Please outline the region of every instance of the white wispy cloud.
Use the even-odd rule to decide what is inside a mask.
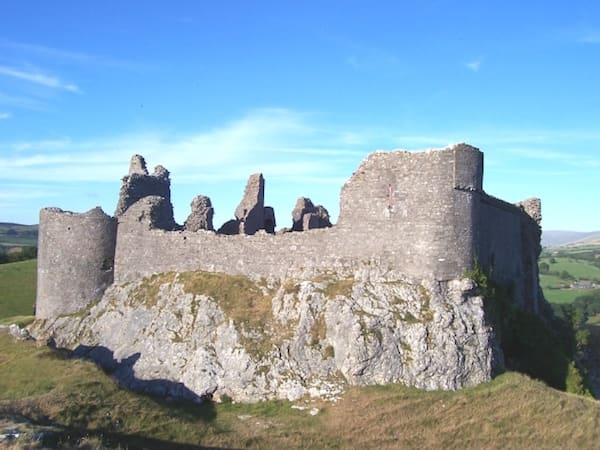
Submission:
[[[0,112],[0,120],[7,119],[11,118],[13,116],[9,113],[3,112]]]
[[[122,176],[130,156],[135,153],[143,154],[150,165],[161,164],[177,175],[178,182],[196,182],[203,174],[213,181],[229,179],[245,179],[250,173],[258,171],[269,172],[278,177],[293,176],[298,177],[320,175],[323,179],[340,176],[339,164],[348,161],[360,161],[366,152],[345,142],[345,134],[313,126],[308,116],[284,109],[263,109],[253,111],[245,116],[217,128],[184,135],[167,133],[136,133],[104,139],[77,140],[68,138],[36,141],[22,141],[0,144],[0,179],[61,181],[112,181]]]
[[[478,60],[473,60],[466,63],[465,62],[465,67],[470,70],[474,72],[479,72],[479,71],[481,67],[481,63],[482,63],[480,59],[476,59]]]
[[[64,90],[75,93],[81,93],[80,88],[75,84],[62,82],[59,78],[47,75],[37,71],[26,71],[4,66],[0,66],[0,75],[4,75],[40,85],[51,88]]]
[[[35,44],[0,39],[0,47],[15,50],[21,53],[25,53],[55,62],[68,63],[83,65],[100,66],[127,70],[142,71],[152,70],[154,68],[147,64],[134,61],[89,53],[62,49]]]
[[[222,223],[231,217],[240,198],[249,173],[262,172],[267,180],[266,198],[269,205],[275,208],[279,226],[285,226],[296,198],[302,194],[326,206],[335,221],[340,189],[364,157],[377,148],[401,148],[408,149],[441,148],[451,143],[465,141],[479,147],[485,152],[486,172],[484,187],[491,194],[513,202],[528,196],[540,196],[546,203],[546,211],[551,211],[555,185],[571,186],[596,178],[600,165],[597,149],[600,145],[600,132],[587,129],[514,130],[482,127],[471,133],[461,130],[406,133],[393,127],[361,126],[343,127],[333,124],[321,115],[301,113],[286,108],[253,110],[241,117],[214,128],[184,134],[165,131],[139,132],[111,137],[84,140],[68,137],[31,141],[0,142],[0,216],[22,217],[21,221],[32,223],[37,220],[37,211],[44,206],[57,206],[75,211],[85,211],[98,204],[110,214],[116,204],[121,177],[126,173],[131,154],[144,154],[150,170],[157,164],[163,164],[172,174],[172,199],[177,220],[182,223],[188,215],[190,200],[200,193],[210,196],[216,209],[215,224]],[[560,214],[553,220],[560,221]]]

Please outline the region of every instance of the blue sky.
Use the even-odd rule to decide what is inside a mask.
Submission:
[[[144,154],[150,168],[162,163],[171,173],[176,220],[185,221],[193,195],[210,195],[216,210],[215,226],[233,217],[249,174],[261,171],[266,179],[266,203],[275,207],[278,227],[289,226],[295,199],[302,195],[326,206],[337,217],[339,189],[365,156],[375,149],[427,149],[465,141],[485,152],[484,188],[488,193],[513,202],[535,195],[543,200],[543,229],[600,230],[600,7],[597,2],[427,1],[178,2],[54,1],[3,0],[0,15],[0,221],[37,223],[39,208],[52,205],[81,213],[99,204],[111,215],[115,210],[121,177],[126,174],[131,154]]]

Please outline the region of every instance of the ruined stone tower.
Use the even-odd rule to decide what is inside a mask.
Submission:
[[[106,289],[113,281],[114,260],[116,240],[117,221],[103,212],[99,206],[83,214],[76,214],[63,211],[57,208],[43,208],[40,213],[38,248],[38,266],[36,312],[36,318],[48,318],[73,313],[100,299]]]

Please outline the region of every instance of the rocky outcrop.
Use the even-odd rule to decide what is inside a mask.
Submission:
[[[297,200],[295,207],[292,212],[293,225],[292,226],[292,231],[301,231],[318,228],[327,228],[332,226],[328,211],[321,205],[315,206],[309,198],[301,197]]]
[[[356,273],[355,279],[340,279],[330,274],[322,274],[309,279],[276,281],[256,283],[244,277],[205,272],[165,273],[121,286],[111,286],[99,303],[78,314],[35,323],[30,332],[38,338],[52,338],[57,346],[69,348],[99,361],[131,388],[174,397],[228,396],[237,401],[251,402],[271,398],[296,399],[306,395],[324,397],[338,395],[346,386],[399,382],[425,389],[454,389],[475,385],[490,379],[495,365],[501,364],[501,355],[496,347],[493,332],[486,324],[482,299],[471,280],[413,282],[366,269]]]
[[[205,196],[196,196],[191,203],[191,212],[184,224],[184,229],[190,231],[207,230],[211,231],[214,230],[212,221],[213,219],[214,211],[209,197]]]
[[[142,198],[149,196],[158,196],[163,198],[169,203],[171,202],[170,193],[170,183],[169,172],[162,165],[156,166],[153,174],[149,175],[147,170],[145,161],[143,157],[139,155],[133,155],[130,162],[129,175],[123,177],[117,207],[115,213],[116,218],[121,215],[132,205]]]

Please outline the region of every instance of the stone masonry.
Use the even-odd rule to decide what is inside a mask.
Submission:
[[[264,179],[260,173],[250,177],[234,221],[229,222],[229,233],[218,234],[181,230],[172,219],[168,171],[159,165],[152,176],[147,174],[143,158],[137,155],[132,158],[129,175],[124,178],[117,210],[119,232],[108,241],[115,242],[114,280],[119,283],[137,280],[141,277],[167,271],[204,270],[258,277],[288,277],[300,271],[334,269],[342,273],[350,273],[363,263],[373,263],[413,278],[453,279],[465,273],[477,257],[504,281],[514,282],[517,302],[525,306],[524,294],[529,294],[529,308],[534,311],[540,294],[537,284],[536,260],[539,249],[539,200],[536,208],[525,209],[490,197],[482,191],[483,154],[475,148],[462,143],[442,150],[419,152],[375,152],[368,156],[341,189],[339,222],[333,227],[306,231],[302,233],[255,234],[257,230],[265,229],[265,215],[273,219],[270,229],[274,229],[274,214],[264,207]],[[61,292],[46,292],[43,287],[38,293],[38,307],[53,298],[60,298]],[[39,231],[60,240],[65,234],[60,227],[48,231],[42,219]],[[71,266],[76,262],[65,255],[60,264]],[[83,295],[77,300],[82,308],[91,299]],[[39,270],[43,273],[51,270],[42,259]],[[40,248],[41,253],[51,251],[41,239]],[[255,235],[250,239],[234,235],[241,233]],[[106,282],[98,283],[98,290],[103,291]],[[74,214],[64,213],[65,222]],[[127,210],[143,198],[134,210]],[[60,310],[60,305],[54,305],[51,310]],[[527,214],[533,211],[534,219]]]

